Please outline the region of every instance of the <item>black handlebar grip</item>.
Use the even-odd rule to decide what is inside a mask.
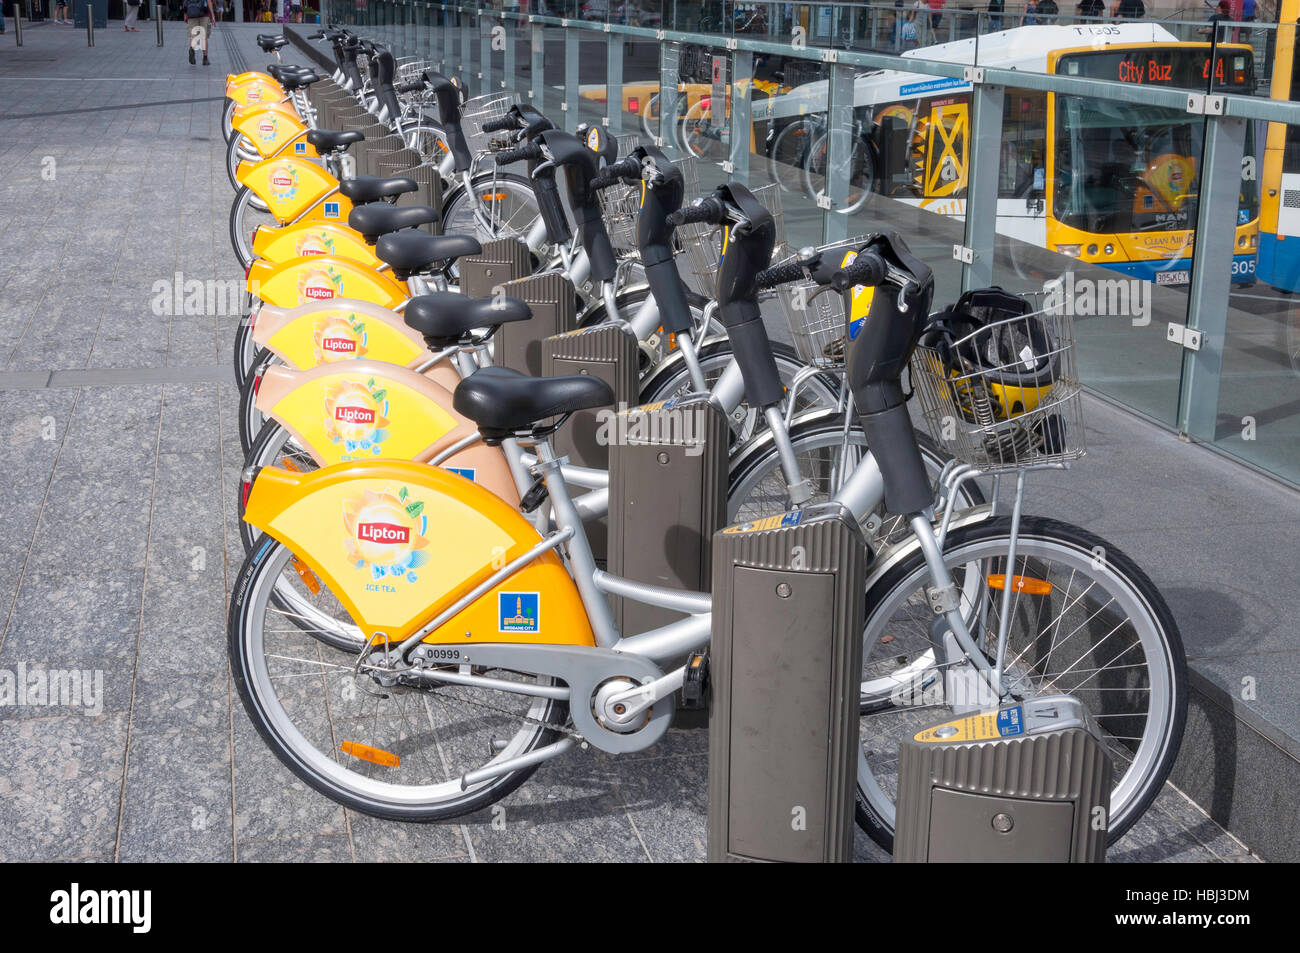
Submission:
[[[679,227],[686,224],[695,223],[719,224],[725,211],[720,202],[712,198],[707,198],[697,203],[680,209],[669,214],[665,219],[670,226]]]
[[[877,285],[884,281],[888,273],[888,267],[883,258],[876,251],[868,251],[860,254],[850,265],[836,273],[831,280],[831,284],[837,291],[844,291],[851,287]]]
[[[314,34],[310,34],[306,39],[313,40],[318,40],[324,38],[324,34],[319,32]]]
[[[425,84],[422,78],[421,79],[401,84],[395,87],[396,92],[405,94],[418,91],[424,88]]]
[[[797,263],[790,263],[771,267],[760,272],[756,277],[757,287],[761,290],[766,290],[779,285],[799,281],[805,279],[805,272],[803,266]]]
[[[516,120],[512,115],[506,115],[483,123],[481,127],[482,131],[488,133],[508,130],[516,128]]]
[[[526,143],[518,147],[497,152],[494,156],[496,164],[500,166],[523,160],[537,159],[543,157],[540,147],[534,143]]]

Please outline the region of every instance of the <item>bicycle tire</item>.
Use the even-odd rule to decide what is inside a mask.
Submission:
[[[1053,519],[1023,516],[1018,533],[1022,554],[1026,544],[1043,543],[1072,551],[1079,560],[1095,561],[1097,552],[1104,552],[1104,568],[1129,588],[1133,603],[1146,608],[1162,650],[1159,662],[1168,681],[1169,699],[1160,738],[1155,739],[1155,761],[1135,783],[1135,794],[1118,808],[1113,803],[1108,824],[1108,843],[1113,843],[1133,825],[1159,793],[1177,757],[1186,721],[1188,696],[1186,660],[1180,633],[1168,605],[1144,571],[1122,551],[1082,528]],[[872,615],[885,605],[896,589],[925,572],[924,560],[917,548],[883,575],[868,589],[864,639],[870,634]],[[862,767],[866,762],[865,755],[860,763],[855,815],[858,825],[883,849],[893,851],[893,822],[863,789]],[[1009,538],[1010,517],[996,517],[969,526],[953,529],[946,538],[946,555]]]
[[[265,576],[280,569],[285,559],[292,556],[283,544],[267,536],[261,536],[254,552],[246,557],[235,581],[228,617],[227,644],[232,676],[245,711],[267,746],[292,773],[310,787],[338,803],[378,818],[410,822],[428,822],[448,819],[477,811],[510,794],[529,778],[539,765],[526,766],[499,776],[440,805],[384,803],[349,790],[312,766],[309,755],[297,751],[284,721],[262,695],[266,688],[258,686],[257,668],[248,655],[260,637],[252,631],[258,598],[267,584]],[[520,753],[527,753],[559,739],[555,728],[567,722],[567,702],[548,699],[541,719],[545,724]],[[311,749],[309,740],[302,740]]]

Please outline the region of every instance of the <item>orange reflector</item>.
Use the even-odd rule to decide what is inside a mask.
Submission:
[[[397,755],[374,747],[359,743],[344,740],[339,750],[356,758],[387,767],[399,767],[402,759]]]
[[[1012,577],[1012,583],[1013,591],[1022,592],[1032,595],[1047,595],[1051,593],[1053,588],[1052,584],[1048,581],[1016,575]],[[1005,576],[1001,574],[992,574],[987,577],[990,588],[1001,590],[1005,588]]]
[[[503,201],[506,197],[506,193],[499,193],[492,193],[484,194],[482,197],[485,202]]]
[[[289,457],[284,457],[281,461],[281,465],[285,469],[295,473],[302,472],[301,468]]]
[[[319,581],[313,572],[299,558],[295,557],[292,560],[292,565],[306,586],[312,594],[319,594],[321,590],[321,586]]]

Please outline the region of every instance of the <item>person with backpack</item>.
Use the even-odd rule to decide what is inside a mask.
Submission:
[[[196,30],[201,38],[203,54],[203,65],[210,65],[208,54],[208,40],[215,17],[212,6],[212,0],[184,0],[183,9],[189,43],[189,63],[195,65],[195,48]]]

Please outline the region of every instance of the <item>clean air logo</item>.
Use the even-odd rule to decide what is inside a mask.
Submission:
[[[357,536],[363,541],[387,544],[408,544],[410,539],[409,531],[407,527],[386,523],[363,523],[358,525]]]
[[[75,881],[68,890],[55,891],[51,895],[50,922],[57,925],[130,925],[134,934],[148,933],[151,928],[151,890],[82,890]]]

